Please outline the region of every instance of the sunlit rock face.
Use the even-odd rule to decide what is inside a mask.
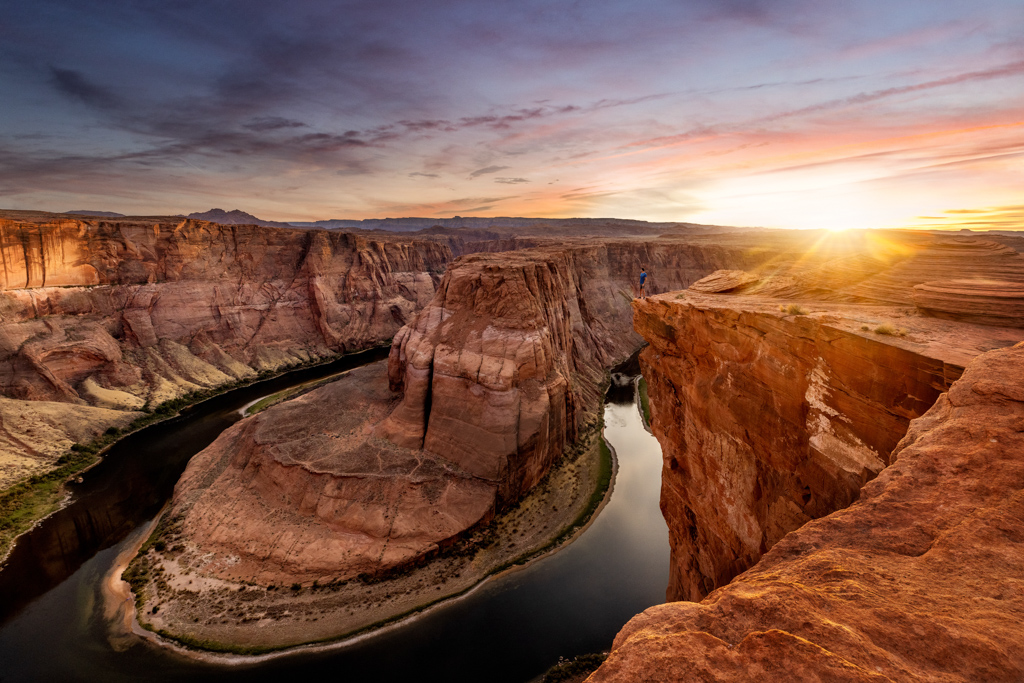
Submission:
[[[1024,572],[1024,463],[1024,344],[979,355],[925,414],[910,423],[909,430],[890,455],[891,465],[861,490],[859,499],[848,508],[808,523],[781,539],[755,566],[699,603],[678,602],[652,607],[631,620],[616,637],[610,657],[589,680],[594,682],[707,680],[868,681],[894,680],[1017,681],[1024,677],[1024,651],[1020,616],[1024,611],[1020,579]]]
[[[1024,327],[1024,284],[1005,280],[975,278],[942,280],[927,282],[914,287],[913,298],[915,305],[924,312],[939,317],[985,324],[1013,327]]]
[[[784,535],[809,521],[851,504],[862,486],[889,464],[891,450],[905,433],[910,420],[924,413],[961,373],[963,359],[991,345],[1006,345],[1023,338],[1020,331],[951,324],[920,317],[901,319],[910,328],[897,344],[887,336],[860,329],[868,321],[898,310],[807,304],[804,314],[793,315],[759,299],[690,293],[654,297],[634,303],[636,328],[650,344],[640,358],[651,396],[652,424],[665,452],[662,507],[669,525],[673,554],[669,599],[697,600],[753,564]]]
[[[395,337],[386,372],[370,368],[237,424],[192,461],[177,488],[170,516],[180,518],[193,554],[209,558],[199,570],[208,576],[265,583],[320,580],[382,572],[423,557],[518,499],[544,477],[553,462],[580,433],[596,425],[607,368],[631,354],[641,340],[631,328],[630,270],[621,264],[644,256],[658,265],[666,283],[684,285],[699,278],[727,252],[716,249],[710,256],[695,250],[624,243],[568,245],[508,253],[467,255],[451,265],[430,303]]]
[[[388,339],[433,296],[435,282],[452,256],[449,246],[429,240],[377,241],[348,234],[212,224],[186,220],[177,225],[120,223],[0,226],[0,248],[5,266],[0,303],[3,316],[0,350],[0,392],[13,398],[113,404],[156,403],[195,388],[212,386],[262,370],[369,346]]]
[[[40,401],[124,411],[150,407],[180,395],[299,363],[385,342],[429,300],[452,254],[448,242],[425,239],[370,239],[352,234],[222,225],[192,221],[171,224],[92,221],[43,225],[0,223],[0,395],[19,402],[23,413]],[[0,470],[0,487],[13,480],[18,472],[43,469],[53,461],[10,435],[0,442],[0,459],[18,462]],[[123,423],[120,415],[94,410],[100,430]],[[66,421],[50,406],[47,420],[59,425],[75,421],[71,410]]]

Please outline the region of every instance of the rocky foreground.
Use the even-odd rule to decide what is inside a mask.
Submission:
[[[779,540],[808,521],[845,507],[858,498],[861,487],[891,464],[891,452],[906,433],[910,421],[926,412],[973,358],[990,349],[1012,345],[1024,339],[1024,330],[953,322],[896,307],[807,302],[792,309],[761,297],[688,293],[655,296],[635,303],[634,326],[651,343],[640,356],[651,404],[653,428],[663,447],[662,507],[669,525],[673,557],[667,597],[671,600],[698,600],[752,565]]]
[[[784,537],[752,568],[699,603],[677,602],[654,607],[631,620],[616,637],[611,656],[589,681],[771,680],[800,681],[1020,681],[1024,673],[1024,458],[1024,344],[980,355],[923,416],[916,419],[891,455],[892,464],[861,489],[859,499],[848,508],[808,523]]]
[[[796,269],[789,272],[716,272],[685,291],[634,302],[635,326],[651,344],[640,357],[650,396],[653,429],[664,450],[661,506],[669,525],[672,560],[668,599],[702,602],[672,602],[638,614],[617,636],[610,657],[589,681],[761,680],[812,681],[829,680],[1019,680],[1024,672],[1024,601],[1017,586],[1024,563],[1023,443],[1024,403],[1024,324],[1016,317],[1022,272],[1020,256],[1000,244],[952,241],[931,244],[871,277],[850,274],[850,258],[831,269]],[[938,271],[948,279],[921,283],[918,279]]]

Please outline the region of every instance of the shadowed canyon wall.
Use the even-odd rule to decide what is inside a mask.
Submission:
[[[698,600],[752,565],[784,535],[811,520],[847,506],[857,498],[860,488],[890,463],[890,453],[905,433],[910,420],[924,413],[958,376],[967,360],[990,347],[1010,345],[1024,337],[1023,332],[917,317],[901,318],[905,336],[895,339],[869,331],[880,319],[895,319],[898,309],[808,303],[802,314],[789,314],[756,297],[689,294],[661,296],[634,302],[634,325],[651,344],[640,357],[651,397],[652,425],[664,451],[662,507],[669,525],[673,556],[668,599]]]
[[[617,242],[573,244],[506,253],[465,255],[451,265],[431,302],[395,337],[386,373],[363,370],[358,388],[347,378],[237,424],[193,460],[176,490],[171,516],[180,519],[190,556],[204,559],[190,569],[231,581],[322,581],[384,571],[429,553],[520,497],[544,477],[552,463],[580,434],[596,424],[606,369],[632,352],[641,340],[631,328],[630,262],[642,257],[657,265],[665,283],[683,287],[724,262],[746,262],[744,253],[670,245]]]
[[[916,419],[890,456],[892,464],[861,490],[859,499],[850,507],[804,525],[778,542],[755,566],[699,603],[676,602],[653,607],[632,619],[616,637],[610,657],[588,681],[825,681],[1019,681],[1024,675],[1024,640],[1020,639],[1024,597],[1020,584],[1024,569],[1024,496],[1024,344],[979,355],[928,412]]]
[[[222,225],[185,221],[175,224],[69,222],[52,225],[0,224],[0,395],[0,485],[45,467],[73,442],[132,419],[129,413],[187,393],[299,363],[385,342],[433,296],[435,285],[453,255],[446,239],[371,239],[353,234]],[[92,431],[75,428],[86,412],[94,420]]]

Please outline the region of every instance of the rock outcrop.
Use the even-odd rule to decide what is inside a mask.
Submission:
[[[720,293],[729,292],[760,281],[758,276],[741,270],[719,270],[692,284],[688,289],[691,291],[707,293]]]
[[[812,519],[822,517],[855,501],[862,486],[890,464],[890,453],[903,436],[910,420],[924,413],[974,356],[990,348],[1010,345],[1024,339],[1024,331],[959,324],[909,314],[899,308],[806,304],[794,314],[758,297],[709,295],[690,292],[658,296],[633,302],[635,327],[650,344],[640,357],[648,387],[654,432],[661,442],[665,459],[661,503],[670,531],[672,562],[668,599],[698,600],[752,565],[782,537]]]
[[[859,499],[850,507],[804,525],[778,542],[754,567],[700,603],[679,602],[653,607],[631,620],[617,636],[610,657],[588,681],[730,681],[775,680],[798,681],[1018,681],[1024,678],[1024,643],[1022,636],[1024,547],[1024,345],[979,355],[927,413],[911,422],[908,432],[891,454],[892,464],[861,490]]]
[[[341,379],[234,425],[191,461],[177,488],[170,516],[179,519],[193,557],[200,558],[190,566],[204,576],[269,585],[353,577],[401,565],[437,549],[439,544],[486,518],[493,511],[496,483],[459,468],[455,463],[435,453],[401,447],[373,436],[373,428],[390,413],[399,396],[388,389],[386,365],[379,363],[352,371]]]
[[[132,411],[185,394],[299,363],[384,343],[433,297],[435,284],[454,255],[445,240],[398,238],[371,239],[353,234],[243,226],[226,226],[187,220],[172,224],[131,222],[69,221],[46,225],[0,223],[0,395],[19,400],[56,402]]]
[[[915,286],[912,297],[917,307],[926,313],[940,317],[984,324],[1012,327],[1024,327],[1024,283],[987,279],[954,279],[928,282]]]
[[[629,243],[555,248],[462,257],[446,273],[432,302],[395,336],[386,375],[369,370],[264,412],[233,427],[191,462],[176,490],[171,515],[182,519],[183,529],[196,554],[209,558],[199,572],[224,579],[265,583],[335,579],[382,572],[425,555],[514,502],[542,479],[555,459],[585,430],[596,423],[606,368],[627,356],[640,343],[630,324],[628,276],[618,276],[617,261],[631,259]],[[670,283],[693,281],[703,274],[686,252],[645,254],[664,266],[663,277]]]

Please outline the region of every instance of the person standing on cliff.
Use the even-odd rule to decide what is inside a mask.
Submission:
[[[642,266],[641,271],[639,278],[639,298],[645,298],[645,284],[647,277],[646,268]]]

